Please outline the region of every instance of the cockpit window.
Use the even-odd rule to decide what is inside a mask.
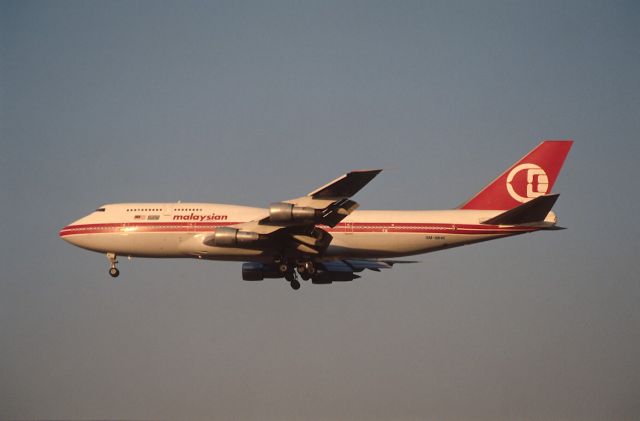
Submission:
[[[94,211],[98,212],[105,212],[105,208],[99,208]]]

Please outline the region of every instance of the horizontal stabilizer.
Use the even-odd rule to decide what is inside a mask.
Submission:
[[[554,194],[552,195],[546,195],[537,197],[527,202],[500,214],[494,217],[482,222],[483,224],[498,225],[513,225],[533,223],[544,221],[554,205],[560,194]]]

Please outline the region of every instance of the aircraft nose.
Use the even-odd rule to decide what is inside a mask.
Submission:
[[[72,232],[71,225],[68,225],[64,227],[59,231],[59,236],[65,241],[74,244],[71,240],[71,235],[70,235]]]
[[[73,222],[62,228],[59,232],[59,237],[67,242],[75,245],[74,236],[73,234],[77,234],[77,226],[81,224],[82,218]]]

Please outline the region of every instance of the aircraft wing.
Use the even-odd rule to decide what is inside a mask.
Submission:
[[[375,259],[345,259],[339,260],[323,261],[321,264],[325,270],[333,272],[360,272],[367,269],[379,272],[382,269],[387,269],[392,268],[394,264],[417,263],[417,261],[386,260]]]
[[[203,239],[206,245],[222,245],[221,241],[227,241],[223,245],[254,248],[276,248],[289,252],[316,255],[324,251],[333,238],[322,226],[334,227],[360,206],[351,198],[383,170],[380,169],[352,171],[301,197],[271,204],[269,208],[269,215],[261,219],[226,227],[220,227],[211,235]],[[246,237],[245,244],[241,244]]]
[[[307,197],[313,200],[321,200],[325,199],[333,200],[343,198],[348,198],[354,195],[360,190],[382,171],[381,169],[376,169],[372,170],[362,170],[352,171],[339,177],[323,186],[309,193],[304,198],[294,199],[290,202],[300,204],[306,204]]]
[[[344,259],[342,260],[337,260],[323,261],[318,264],[320,269],[313,279],[313,283],[327,284],[334,282],[343,282],[352,280],[361,277],[355,273],[360,272],[366,269],[372,270],[378,272],[382,269],[387,269],[392,268],[394,264],[413,263],[417,261],[390,260],[374,259]]]
[[[287,200],[283,202],[301,208],[307,207],[320,211],[322,215],[316,223],[333,227],[352,212],[359,207],[358,203],[349,199],[360,190],[382,171],[381,169],[375,169],[373,170],[364,170],[352,171],[339,177],[323,186],[322,186],[302,197]]]

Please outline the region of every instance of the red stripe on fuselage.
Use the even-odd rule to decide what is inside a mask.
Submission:
[[[329,232],[346,233],[377,233],[446,234],[484,235],[495,234],[509,234],[536,231],[536,227],[502,227],[491,225],[469,224],[419,223],[410,223],[358,222],[356,223],[341,223],[333,228],[323,226],[319,227]],[[71,225],[62,229],[59,234],[61,236],[108,233],[129,233],[140,232],[151,233],[184,232],[191,233],[211,231],[218,227],[236,225],[243,222],[209,222],[174,222],[134,223],[118,223]]]

